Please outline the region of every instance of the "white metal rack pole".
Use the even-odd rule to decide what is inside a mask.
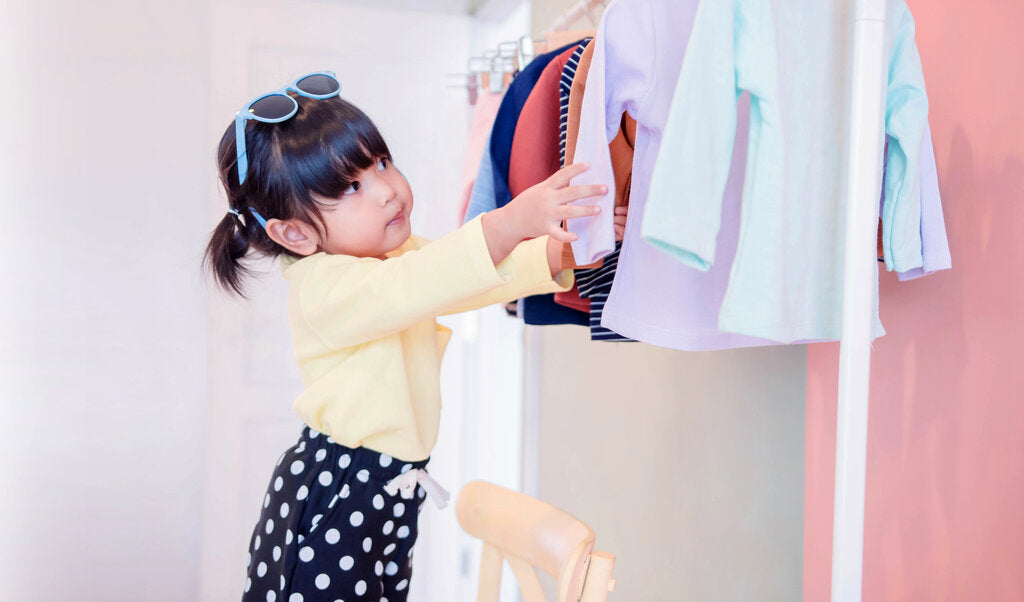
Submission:
[[[854,59],[849,154],[842,333],[839,372],[831,598],[832,602],[859,602],[862,598],[863,550],[866,461],[871,339],[874,291],[877,284],[875,252],[878,214],[878,193],[881,183],[881,160],[886,73],[884,63],[886,0],[855,0]]]

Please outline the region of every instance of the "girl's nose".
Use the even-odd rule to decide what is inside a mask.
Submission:
[[[397,194],[394,188],[382,180],[379,184],[378,195],[380,206],[385,207],[389,203],[395,200]]]

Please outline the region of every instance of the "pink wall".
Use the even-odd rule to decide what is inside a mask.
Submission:
[[[864,584],[864,600],[961,601],[1024,601],[1024,354],[1020,349],[1024,342],[1024,0],[907,0],[917,22],[917,36],[929,93],[933,133],[954,270],[913,282],[900,283],[886,273],[881,280],[881,316],[889,334],[876,342],[873,356],[867,466]],[[838,345],[811,345],[808,356],[807,445],[805,496],[804,601],[815,602],[829,600]]]

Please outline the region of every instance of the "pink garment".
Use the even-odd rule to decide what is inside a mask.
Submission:
[[[462,190],[458,224],[462,224],[466,213],[474,180],[478,171],[481,159],[486,149],[489,135],[503,95],[482,90],[479,95],[473,112],[462,176]]]

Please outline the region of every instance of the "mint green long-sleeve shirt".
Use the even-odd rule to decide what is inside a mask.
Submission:
[[[724,331],[783,341],[840,339],[853,38],[853,1],[808,0],[703,0],[697,12],[654,172],[642,229],[644,239],[688,265],[705,271],[715,264],[723,198],[737,123],[737,101],[744,91],[750,95],[749,141],[738,245],[718,323]],[[927,120],[928,106],[919,56],[914,42],[914,23],[904,0],[889,0],[886,35],[889,70],[885,122],[890,141],[882,214],[886,267],[902,272],[922,266],[918,156]],[[876,289],[874,337],[885,333],[878,318]]]

